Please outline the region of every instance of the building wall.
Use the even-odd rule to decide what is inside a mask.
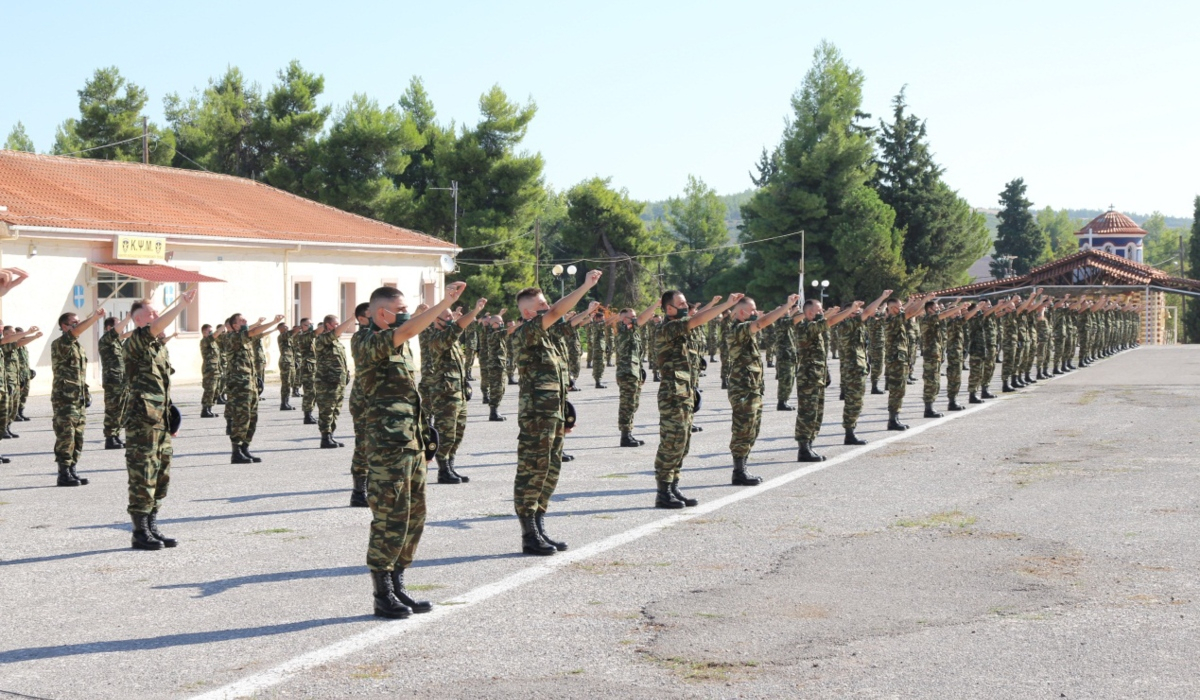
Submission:
[[[386,283],[398,286],[415,309],[428,285],[440,297],[444,290],[444,276],[438,265],[440,255],[372,250],[355,251],[308,247],[177,242],[168,239],[169,265],[221,279],[226,283],[202,283],[193,309],[196,330],[203,323],[216,325],[235,312],[243,314],[251,323],[283,313],[289,326],[293,321],[293,282],[302,281],[311,284],[311,316],[316,323],[328,313],[341,317],[341,283],[353,282],[355,302],[367,301],[372,290]],[[70,240],[53,235],[28,234],[14,240],[0,241],[0,266],[23,268],[31,277],[0,300],[0,316],[6,324],[23,327],[39,326],[45,335],[29,345],[31,361],[38,373],[30,392],[48,394],[51,387],[50,342],[59,336],[57,316],[70,310],[83,318],[92,312],[98,302],[93,270],[87,262],[112,262],[112,236],[78,236]],[[182,332],[168,344],[177,384],[200,381],[199,332]],[[89,357],[89,377],[93,390],[99,390],[100,365],[95,347],[103,327],[99,322],[81,338]],[[181,294],[180,285],[164,284],[153,287],[147,283],[147,291],[161,310],[166,298]],[[277,346],[272,334],[269,344],[268,373],[276,372]],[[84,285],[84,308],[76,309],[73,303],[73,286]],[[30,256],[30,243],[36,246],[37,255]],[[342,340],[348,350],[349,333]],[[106,307],[129,306],[110,302]]]

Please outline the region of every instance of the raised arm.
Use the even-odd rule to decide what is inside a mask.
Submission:
[[[703,309],[694,316],[688,319],[688,329],[690,330],[698,327],[709,321],[737,304],[744,297],[744,293],[733,293],[728,300],[721,304],[715,305],[713,304],[722,297],[718,296]]]
[[[447,285],[445,297],[437,304],[419,313],[408,321],[392,331],[394,347],[398,347],[408,340],[418,335],[424,330],[444,311],[452,306],[459,298],[466,288],[466,283],[459,281]]]
[[[103,307],[95,311],[69,332],[78,339],[87,330],[99,320],[106,316]]]
[[[0,296],[4,295],[23,282],[28,278],[28,274],[20,268],[6,268],[0,271]]]
[[[883,304],[891,295],[893,290],[884,290],[882,294],[863,309],[863,318],[869,318],[874,316],[881,304]]]
[[[477,302],[474,308],[459,317],[456,322],[461,329],[465,329],[478,315],[487,304],[487,298],[480,298]]]
[[[260,318],[258,323],[248,329],[247,333],[251,337],[258,337],[267,334],[277,329],[278,323],[284,319],[284,314],[277,314],[272,321],[264,318]]]
[[[840,323],[857,311],[863,308],[864,302],[860,301],[854,301],[850,306],[845,309],[835,309],[832,314],[826,317],[826,323],[828,327],[832,327]]]
[[[547,329],[568,311],[575,307],[587,292],[597,284],[603,272],[599,270],[590,270],[587,274],[583,283],[572,292],[551,305],[549,309],[541,318],[543,329]]]
[[[755,333],[759,332],[778,320],[788,313],[799,301],[799,294],[794,294],[789,296],[786,302],[762,317],[752,323],[750,328],[751,332]]]
[[[641,313],[637,317],[635,323],[637,327],[644,326],[652,318],[654,314],[661,306],[661,299],[656,300]]]
[[[165,310],[159,317],[152,321],[149,325],[152,335],[157,336],[165,331],[175,320],[186,307],[195,301],[197,290],[191,289],[186,292],[178,298],[174,306]]]
[[[26,332],[23,338],[19,339],[16,343],[16,347],[20,348],[24,347],[36,339],[41,337],[43,335],[37,327],[33,327]]]

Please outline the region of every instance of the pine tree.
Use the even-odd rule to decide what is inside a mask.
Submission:
[[[18,121],[11,131],[5,142],[4,149],[18,151],[35,152],[34,144],[28,135],[22,122]]]
[[[124,78],[116,67],[96,69],[93,76],[78,93],[80,115],[79,119],[68,119],[59,127],[53,151],[56,154],[78,153],[81,157],[111,160],[141,162],[143,158],[142,128],[142,113],[148,99],[145,90]],[[149,163],[169,165],[174,158],[175,138],[173,132],[161,130],[152,123],[148,129],[150,133]]]
[[[1192,279],[1196,279],[1200,270],[1200,195],[1194,199],[1194,215],[1190,238],[1188,245],[1186,271]],[[1186,303],[1184,335],[1188,343],[1200,343],[1200,305],[1195,298],[1186,298]]]
[[[738,257],[736,248],[708,249],[729,244],[729,230],[725,223],[726,207],[714,190],[694,176],[689,176],[683,197],[669,199],[665,213],[667,230],[676,250],[684,254],[669,257],[667,261],[669,269],[668,285],[683,292],[690,300],[705,297],[706,288],[715,275],[732,265]]]
[[[1032,203],[1025,198],[1026,186],[1022,178],[1017,178],[1007,184],[1000,196],[1001,209],[998,215],[999,222],[995,244],[995,259],[992,264],[993,277],[1003,277],[1007,269],[1003,256],[1013,256],[1012,269],[1016,275],[1024,275],[1032,268],[1051,259],[1051,246],[1046,234],[1037,224],[1030,210]]]

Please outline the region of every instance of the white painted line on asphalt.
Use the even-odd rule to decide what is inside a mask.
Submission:
[[[197,696],[192,700],[230,700],[249,696],[284,682],[296,675],[420,629],[507,592],[538,580],[573,563],[584,560],[697,517],[762,494],[814,473],[843,463],[898,441],[912,437],[956,419],[975,414],[997,404],[1001,400],[1011,398],[1037,390],[1046,379],[1011,396],[1001,396],[959,412],[955,412],[830,458],[823,462],[810,464],[769,480],[755,487],[748,487],[721,498],[608,537],[573,550],[555,555],[497,581],[476,588],[435,607],[432,612],[414,616],[406,620],[385,622],[371,629],[330,645],[302,654],[274,667]]]

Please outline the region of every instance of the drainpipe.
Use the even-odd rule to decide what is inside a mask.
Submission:
[[[285,317],[286,318],[292,305],[291,292],[292,287],[289,283],[289,253],[294,252],[301,252],[302,246],[298,244],[294,250],[285,248],[283,252],[283,294]],[[294,319],[290,325],[294,325],[299,319]]]

